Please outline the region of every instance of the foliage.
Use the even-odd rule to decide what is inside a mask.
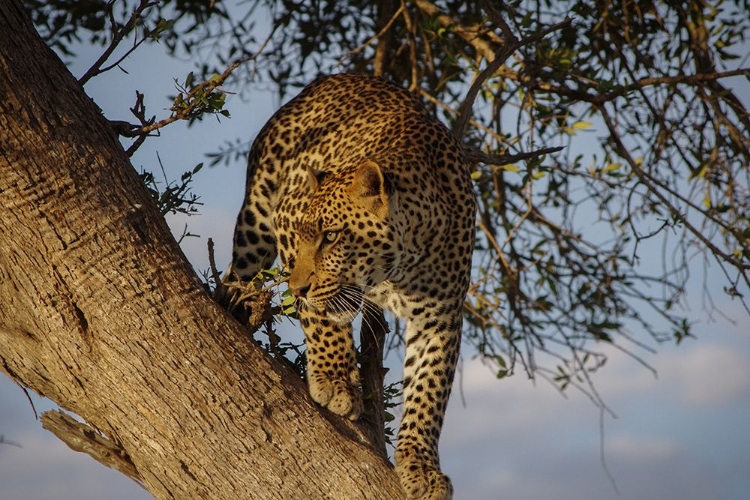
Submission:
[[[163,182],[164,186],[163,190],[161,187],[162,182],[157,181],[152,172],[143,171],[140,175],[148,190],[156,202],[161,214],[166,215],[167,213],[192,215],[198,213],[198,206],[203,204],[198,201],[199,197],[191,191],[191,185],[193,181],[193,176],[202,169],[204,163],[200,163],[190,170],[182,174],[179,182],[172,181],[168,181],[162,165]]]
[[[158,181],[152,172],[142,171],[139,175],[144,184],[156,203],[161,215],[174,214],[196,215],[199,211],[198,206],[203,205],[198,201],[199,197],[192,190],[193,176],[202,169],[203,163],[198,164],[191,170],[184,172],[181,176],[179,182],[168,180],[162,164],[159,158],[163,181]],[[178,244],[186,237],[193,237],[198,236],[189,232],[186,224],[178,240]]]
[[[391,446],[395,446],[396,435],[395,428],[395,417],[392,411],[399,406],[403,395],[402,382],[393,382],[395,383],[386,384],[383,391],[384,403],[385,431],[385,443]]]
[[[527,372],[545,377],[562,387],[588,382],[588,374],[607,361],[599,348],[603,342],[627,350],[644,341],[643,331],[658,341],[672,339],[678,343],[693,334],[683,309],[688,278],[695,267],[722,274],[725,292],[746,308],[750,276],[750,117],[736,90],[750,75],[746,55],[750,5],[747,0],[670,2],[621,0],[601,3],[590,0],[481,2],[411,0],[349,1],[255,0],[244,2],[181,0],[148,3],[132,25],[149,26],[174,54],[193,56],[202,62],[196,70],[203,80],[225,74],[237,87],[249,89],[257,82],[271,83],[286,97],[321,72],[362,71],[385,75],[418,93],[433,110],[462,136],[470,154],[480,207],[475,279],[466,306],[466,338],[481,355],[496,362],[499,376],[511,375],[519,362]],[[26,0],[49,43],[66,53],[71,41],[86,38],[106,46],[144,1],[39,2]],[[212,164],[235,161],[249,145],[243,136],[210,155]],[[510,164],[507,157],[553,146],[563,147],[559,153],[523,155]],[[225,71],[234,61],[246,61],[231,76]],[[709,314],[714,290],[705,289]],[[223,112],[224,100],[212,104],[214,112]],[[466,96],[470,87],[477,91],[475,100]]]

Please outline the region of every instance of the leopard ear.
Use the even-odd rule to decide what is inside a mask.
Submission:
[[[321,183],[322,183],[329,174],[328,172],[315,169],[314,167],[308,166],[308,185],[313,193],[316,192]]]
[[[361,206],[381,219],[385,219],[389,212],[389,203],[394,192],[393,184],[377,163],[367,160],[358,168],[350,185],[347,190],[354,202]]]

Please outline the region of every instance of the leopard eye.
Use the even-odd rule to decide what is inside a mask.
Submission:
[[[322,244],[331,244],[335,242],[338,238],[338,237],[340,233],[339,231],[328,230],[330,231],[325,231],[323,234],[322,240]]]

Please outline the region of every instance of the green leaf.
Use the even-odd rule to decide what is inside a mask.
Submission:
[[[503,357],[498,355],[498,356],[495,357],[495,360],[501,368],[506,369],[507,367],[506,361],[505,361]]]
[[[276,268],[270,269],[265,269],[261,271],[262,275],[267,279],[276,279],[279,273],[279,269],[277,266]]]

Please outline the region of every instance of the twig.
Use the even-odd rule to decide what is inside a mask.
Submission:
[[[207,242],[207,246],[209,263],[211,274],[214,280],[216,288],[221,282],[220,276],[216,266],[215,259],[214,244],[213,239],[209,237]]]
[[[641,167],[633,158],[623,144],[617,131],[614,122],[604,106],[598,106],[598,110],[603,118],[606,125],[613,139],[613,143],[617,151],[620,155],[629,165],[632,171],[647,188],[652,193],[668,208],[672,216],[682,224],[716,256],[732,265],[741,271],[745,271],[750,270],[750,265],[744,264],[730,255],[724,252],[715,245],[678,210],[657,187],[664,189],[673,194],[671,190],[662,185],[659,185],[658,181],[645,173]]]
[[[390,28],[404,10],[405,8],[403,2],[401,5],[386,24],[380,31],[365,42],[351,51],[347,54],[340,58],[336,66],[337,67],[341,67],[345,60],[349,59],[363,50],[384,35]]]
[[[97,60],[78,81],[81,86],[85,85],[91,78],[107,71],[111,69],[127,57],[141,44],[145,41],[147,37],[145,37],[139,41],[120,58],[116,62],[101,70],[102,65],[106,62],[120,43],[130,32],[134,30],[142,13],[147,9],[158,3],[147,0],[141,0],[140,4],[136,8],[128,21],[119,30],[115,30],[116,22],[112,13],[112,6],[114,2],[108,4],[110,20],[113,30],[113,37],[108,46],[102,54]]]
[[[175,121],[180,120],[193,118],[201,114],[206,105],[200,100],[194,100],[186,108],[180,108],[175,105],[170,108],[174,115],[169,117],[135,131],[136,135],[146,134],[159,129]],[[202,91],[209,94],[221,86],[224,82],[231,74],[243,61],[235,61],[220,75],[197,85],[187,94],[188,99]]]
[[[500,155],[485,153],[476,149],[467,147],[465,152],[467,160],[471,162],[477,162],[492,165],[501,166],[536,157],[561,151],[565,148],[563,146],[543,148],[538,150],[510,155],[505,154]]]
[[[461,23],[444,13],[432,3],[426,0],[416,0],[415,3],[417,7],[429,16],[434,18],[445,28],[450,28],[452,32],[456,34],[473,47],[477,54],[490,62],[494,61],[495,51],[491,43],[479,37],[479,32],[461,25]]]
[[[605,409],[603,404],[599,406],[599,426],[600,448],[600,463],[616,495],[620,496],[620,493],[613,475],[611,472],[606,460],[605,445],[605,431],[604,427]]]
[[[23,446],[19,443],[5,439],[5,435],[0,434],[0,444],[4,444],[18,447],[19,448],[23,448]]]
[[[39,420],[39,417],[35,406],[33,400],[32,400],[27,388],[23,386],[20,382],[14,379],[15,380],[17,385],[21,388],[25,395],[31,407],[34,414],[35,420]]]

